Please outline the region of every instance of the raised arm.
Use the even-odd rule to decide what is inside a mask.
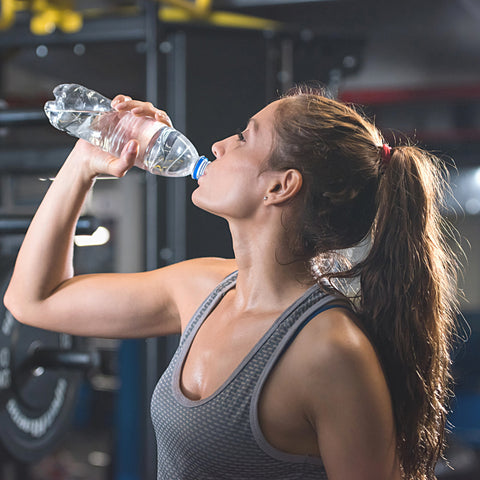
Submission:
[[[94,277],[86,282],[87,277],[73,278],[73,238],[76,224],[86,197],[94,182],[96,176],[102,173],[122,177],[133,164],[137,148],[136,142],[132,141],[125,148],[121,158],[112,157],[84,141],[79,140],[53,182],[32,221],[19,252],[11,281],[4,298],[5,305],[18,320],[38,327],[62,330],[75,329],[82,330],[81,334],[86,334],[91,326],[95,334],[100,332],[93,325],[89,326],[90,305],[93,301],[98,306],[105,308],[105,304],[98,297],[98,282],[106,283],[106,280],[99,280]],[[109,302],[115,299],[106,294],[104,301]]]
[[[120,158],[113,157],[84,141],[79,140],[56,177],[34,217],[18,255],[13,275],[4,299],[5,305],[19,321],[41,328],[88,336],[125,337],[144,337],[179,332],[182,324],[191,315],[207,291],[202,287],[195,288],[196,283],[211,288],[224,272],[223,266],[217,273],[216,261],[193,261],[150,272],[130,274],[97,274],[74,276],[73,267],[73,240],[76,224],[86,197],[97,175],[104,174],[122,177],[134,163],[138,146],[134,140],[125,146]],[[156,110],[148,104],[133,102],[127,97],[131,108],[136,105],[141,110],[138,114],[155,114]],[[202,277],[213,270],[212,283]]]

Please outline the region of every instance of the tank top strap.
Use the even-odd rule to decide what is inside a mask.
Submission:
[[[270,337],[269,354],[258,382],[256,390],[260,390],[273,367],[278,361],[280,357],[286,350],[305,326],[314,318],[322,312],[334,308],[344,308],[352,311],[351,303],[345,298],[335,294],[325,293],[318,289],[310,296],[310,304],[297,316],[291,315],[283,325],[276,329],[275,333]],[[301,309],[297,308],[297,312]],[[303,302],[304,307],[306,302]]]
[[[283,461],[298,461],[299,456],[287,454],[276,449],[265,439],[261,430],[258,414],[258,404],[262,390],[270,374],[282,355],[288,348],[306,325],[320,313],[333,308],[344,308],[352,310],[352,306],[347,299],[339,295],[323,293],[319,288],[312,296],[315,299],[313,303],[291,322],[281,335],[271,337],[270,353],[260,374],[252,393],[252,397],[250,405],[250,418],[252,433],[260,448],[266,453],[274,458]],[[322,459],[314,457],[309,457],[307,462],[316,464],[322,464]]]
[[[220,301],[227,292],[235,286],[238,274],[238,270],[230,274],[219,284],[214,289],[200,306],[190,320],[181,336],[179,346],[180,347],[193,336],[194,336],[204,321]]]

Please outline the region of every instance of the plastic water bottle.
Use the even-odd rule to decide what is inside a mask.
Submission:
[[[190,175],[195,179],[200,178],[209,162],[207,158],[198,154],[194,146],[182,133],[149,117],[136,116],[130,112],[120,112],[112,108],[111,100],[96,92],[76,84],[60,84],[53,91],[56,100],[46,102],[44,109],[51,124],[56,128],[78,138],[83,139],[109,153],[119,157],[123,147],[132,139],[139,141],[139,150],[135,165],[154,174],[172,177],[180,177]]]

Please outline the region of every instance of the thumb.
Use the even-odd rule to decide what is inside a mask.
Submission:
[[[114,157],[109,164],[109,173],[114,176],[119,177],[123,177],[127,172],[127,171],[133,167],[138,154],[139,146],[138,142],[135,140],[130,140],[124,147],[119,158]]]

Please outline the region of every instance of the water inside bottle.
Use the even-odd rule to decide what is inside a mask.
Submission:
[[[183,134],[176,130],[166,127],[161,130],[152,138],[145,157],[144,164],[150,172],[164,176],[175,177],[182,177],[191,174],[194,166],[199,158],[197,150]]]
[[[145,151],[149,141],[163,125],[147,117],[138,117],[128,112],[119,112],[113,109],[108,111],[74,110],[60,109],[46,105],[45,110],[50,121],[55,127],[72,135],[83,139],[107,152],[120,157],[123,148],[130,139],[135,139],[140,143],[138,158],[142,159],[145,155]]]
[[[60,130],[65,131],[72,125],[75,126],[83,124],[91,121],[91,117],[94,112],[85,110],[71,110],[59,109],[54,105],[49,105],[55,102],[48,102],[45,106],[45,111],[52,125]]]
[[[52,125],[58,129],[66,132],[73,136],[84,139],[95,145],[105,149],[101,141],[101,134],[104,129],[112,119],[116,125],[119,121],[114,121],[115,111],[107,112],[102,112],[87,110],[78,110],[57,108],[53,102],[46,102],[45,111]],[[49,105],[51,103],[54,105]]]

